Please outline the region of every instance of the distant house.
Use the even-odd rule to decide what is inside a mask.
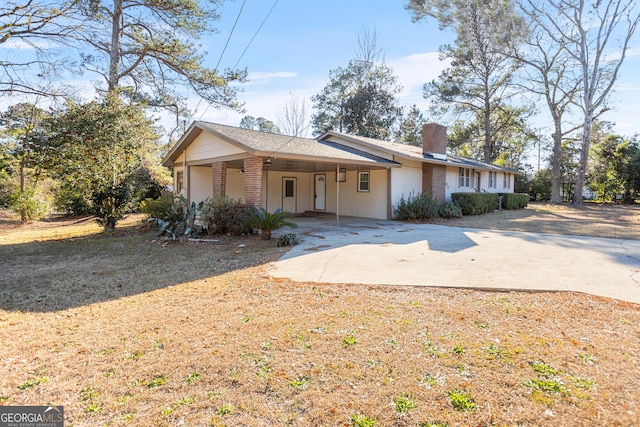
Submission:
[[[213,195],[220,195],[243,200],[250,205],[273,211],[278,208],[294,213],[313,211],[380,219],[392,219],[392,209],[400,199],[414,193],[431,193],[438,202],[450,201],[452,192],[474,192],[513,193],[515,170],[446,153],[446,128],[436,124],[425,125],[423,129],[423,147],[411,146],[330,131],[316,139],[293,137],[198,121],[193,123],[166,155],[162,163],[174,170],[174,188],[190,201],[201,201]]]

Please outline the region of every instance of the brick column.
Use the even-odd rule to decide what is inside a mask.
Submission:
[[[226,162],[213,162],[212,165],[212,174],[213,192],[213,196],[226,196],[226,185],[227,171]]]
[[[438,203],[444,203],[446,200],[446,167],[447,166],[427,163],[422,163],[422,193],[431,194]]]
[[[435,200],[439,203],[445,202],[446,196],[446,166],[442,165],[427,163],[422,163],[422,192],[431,194]],[[447,143],[447,128],[438,124],[432,123],[423,125],[422,133],[423,145],[423,153],[434,155],[446,155]]]
[[[261,207],[262,181],[262,174],[263,162],[262,158],[256,157],[244,159],[244,182],[245,204],[258,208]]]

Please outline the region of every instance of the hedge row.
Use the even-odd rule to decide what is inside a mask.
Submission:
[[[493,193],[452,193],[452,202],[460,206],[463,215],[477,215],[490,212],[499,208],[499,196],[503,196],[502,204],[502,208],[509,210],[521,209],[527,207],[530,198],[529,194],[523,193],[505,193],[501,194]]]
[[[460,206],[463,215],[478,215],[498,209],[498,193],[484,193],[470,192],[468,193],[455,193],[451,194],[452,202]]]
[[[530,195],[525,193],[505,193],[502,203],[502,208],[510,210],[521,209],[527,207],[530,199]]]

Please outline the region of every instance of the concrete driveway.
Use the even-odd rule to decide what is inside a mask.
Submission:
[[[454,287],[482,289],[564,291],[574,291],[640,303],[640,241],[461,228],[427,224],[410,224],[392,221],[370,220],[358,218],[342,218],[338,227],[334,217],[295,218],[300,228],[279,230],[279,234],[294,231],[302,238],[302,242],[269,267],[269,272],[273,277],[315,282]]]

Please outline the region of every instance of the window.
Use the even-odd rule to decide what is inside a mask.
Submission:
[[[286,179],[288,180],[285,180],[285,192],[284,197],[294,197],[294,180],[290,179]]]
[[[459,168],[459,187],[470,187],[470,169],[468,168]]]
[[[504,172],[503,183],[503,188],[507,189],[511,188],[511,183],[510,174]]]
[[[370,190],[370,172],[366,171],[368,172],[358,172],[358,186],[357,191],[360,192],[369,192]]]
[[[489,188],[497,188],[497,173],[495,172],[491,172],[490,170],[489,175]]]

